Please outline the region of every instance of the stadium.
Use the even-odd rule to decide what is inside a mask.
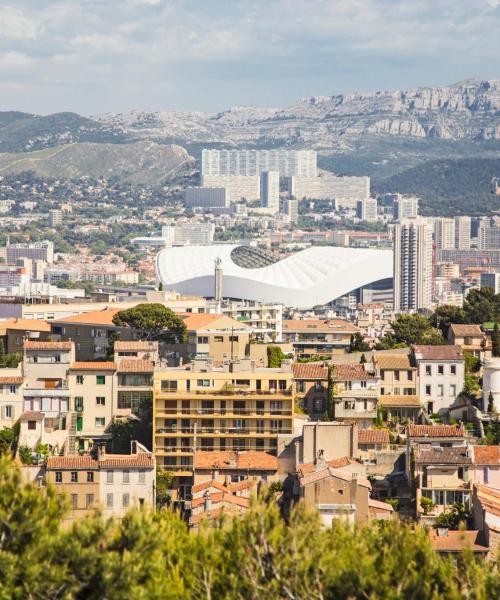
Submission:
[[[314,306],[327,304],[354,290],[391,278],[393,269],[393,254],[391,250],[381,250],[320,246],[308,248],[280,260],[270,253],[254,247],[230,244],[172,247],[161,250],[156,259],[156,276],[164,289],[172,289],[184,294],[213,297],[215,286],[215,264],[217,260],[222,270],[222,297],[281,304],[300,309],[307,309]]]

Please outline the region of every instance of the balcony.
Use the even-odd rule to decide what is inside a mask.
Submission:
[[[61,387],[59,388],[44,388],[40,389],[36,388],[25,388],[23,391],[23,395],[26,399],[27,397],[34,398],[38,398],[42,397],[47,398],[70,398],[70,393],[67,387]]]
[[[217,427],[196,427],[196,435],[230,435],[234,436],[245,435],[267,435],[290,434],[292,433],[292,428],[272,428],[270,427],[266,428],[246,427],[248,428],[228,427],[221,428]],[[159,435],[181,435],[185,434],[194,435],[195,431],[194,427],[191,426],[187,427],[170,427],[156,428],[155,433]]]
[[[341,418],[364,419],[375,419],[377,416],[377,410],[365,410],[345,409],[337,405],[335,409],[335,414],[336,418]]]
[[[156,418],[172,417],[176,417],[180,418],[188,416],[210,417],[219,416],[230,418],[237,416],[249,417],[264,416],[268,418],[276,416],[292,417],[292,409],[291,408],[278,410],[264,409],[191,409],[156,409]]]
[[[291,385],[286,389],[258,390],[251,390],[244,388],[235,387],[231,389],[207,390],[164,390],[157,387],[155,391],[159,395],[176,395],[180,398],[187,399],[185,398],[200,396],[208,397],[212,396],[216,397],[225,396],[243,396],[251,398],[255,397],[258,399],[264,396],[292,396],[292,387]]]

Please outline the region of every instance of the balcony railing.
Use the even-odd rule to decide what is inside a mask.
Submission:
[[[216,415],[227,416],[235,415],[240,416],[258,416],[266,414],[274,416],[292,416],[291,406],[289,409],[254,409],[250,408],[246,409],[233,409],[229,408],[225,409],[190,409],[158,408],[156,412],[157,416],[161,414],[169,415],[196,416],[208,416],[208,417]]]
[[[254,434],[292,434],[292,428],[254,428],[256,427],[246,428],[231,427],[227,428],[207,427],[196,428],[196,435],[213,434],[243,435]],[[155,429],[156,434],[189,434],[191,435],[195,433],[194,427],[164,427]]]
[[[161,394],[176,394],[183,397],[190,396],[236,396],[254,396],[258,397],[265,396],[270,396],[283,395],[290,396],[292,392],[291,386],[286,389],[258,390],[249,390],[244,388],[240,388],[212,390],[178,390],[157,388],[157,392]]]

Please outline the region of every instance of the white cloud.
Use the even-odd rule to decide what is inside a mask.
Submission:
[[[43,33],[44,29],[43,24],[38,20],[28,16],[20,10],[13,7],[7,6],[0,9],[0,37],[4,37],[8,39],[19,40],[33,40],[37,38]]]
[[[14,51],[10,51],[2,54],[0,54],[0,69],[5,69],[20,68],[30,66],[34,63],[33,59],[26,55],[22,53]]]

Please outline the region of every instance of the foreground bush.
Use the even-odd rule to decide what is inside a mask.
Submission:
[[[131,511],[121,522],[90,518],[63,530],[59,525],[66,507],[50,488],[45,491],[22,483],[18,469],[5,457],[0,462],[0,599],[118,599],[122,600],[189,599],[316,600],[363,598],[368,599],[448,599],[471,598],[481,600],[500,597],[500,577],[497,564],[480,564],[467,554],[456,562],[442,559],[432,551],[425,531],[391,523],[353,529],[337,522],[331,530],[323,529],[316,514],[297,509],[287,525],[283,522],[276,507],[255,503],[246,515],[203,529],[196,534],[190,533],[179,516],[168,510],[159,512]]]

